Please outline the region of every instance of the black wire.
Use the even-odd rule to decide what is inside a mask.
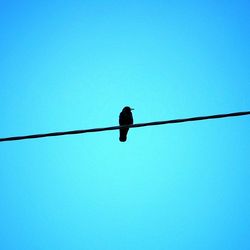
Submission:
[[[153,122],[146,123],[142,123],[130,125],[120,126],[116,126],[100,128],[89,129],[81,130],[77,130],[61,132],[56,132],[41,134],[37,134],[22,136],[9,137],[5,138],[0,138],[0,142],[9,141],[40,138],[45,137],[61,136],[64,135],[80,134],[85,133],[98,132],[112,130],[117,130],[121,128],[135,128],[149,126],[178,123],[187,122],[198,121],[202,120],[215,119],[222,118],[239,116],[250,115],[250,111],[246,111],[244,112],[237,112],[233,113],[221,114],[207,116],[203,116],[187,118],[170,120]]]

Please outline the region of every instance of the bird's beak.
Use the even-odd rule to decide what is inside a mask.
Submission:
[[[131,110],[134,110],[134,108],[131,108]]]

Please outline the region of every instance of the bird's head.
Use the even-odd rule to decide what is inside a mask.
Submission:
[[[130,106],[125,106],[127,107],[124,107],[122,111],[126,112],[130,112],[135,109],[128,107]]]

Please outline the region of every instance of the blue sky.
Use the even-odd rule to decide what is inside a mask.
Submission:
[[[248,1],[239,0],[225,1],[56,1],[14,1],[0,0],[0,77],[1,137],[118,125],[118,114],[124,106],[128,105],[134,108],[134,119],[135,123],[250,110],[250,49],[250,5]],[[241,117],[164,126],[130,129],[127,143],[119,143],[118,131],[0,143],[0,244],[2,249],[11,250],[57,249],[144,250],[183,249],[246,250],[250,248],[250,199],[249,190],[250,164],[249,151],[250,117]]]

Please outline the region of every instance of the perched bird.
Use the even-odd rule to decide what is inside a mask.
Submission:
[[[133,110],[133,109],[127,106],[126,107],[125,106],[120,114],[119,118],[119,122],[120,126],[124,125],[128,125],[133,124],[133,118],[131,110]],[[125,142],[127,138],[127,135],[129,128],[121,128],[120,131],[120,135],[119,139],[121,142]]]

